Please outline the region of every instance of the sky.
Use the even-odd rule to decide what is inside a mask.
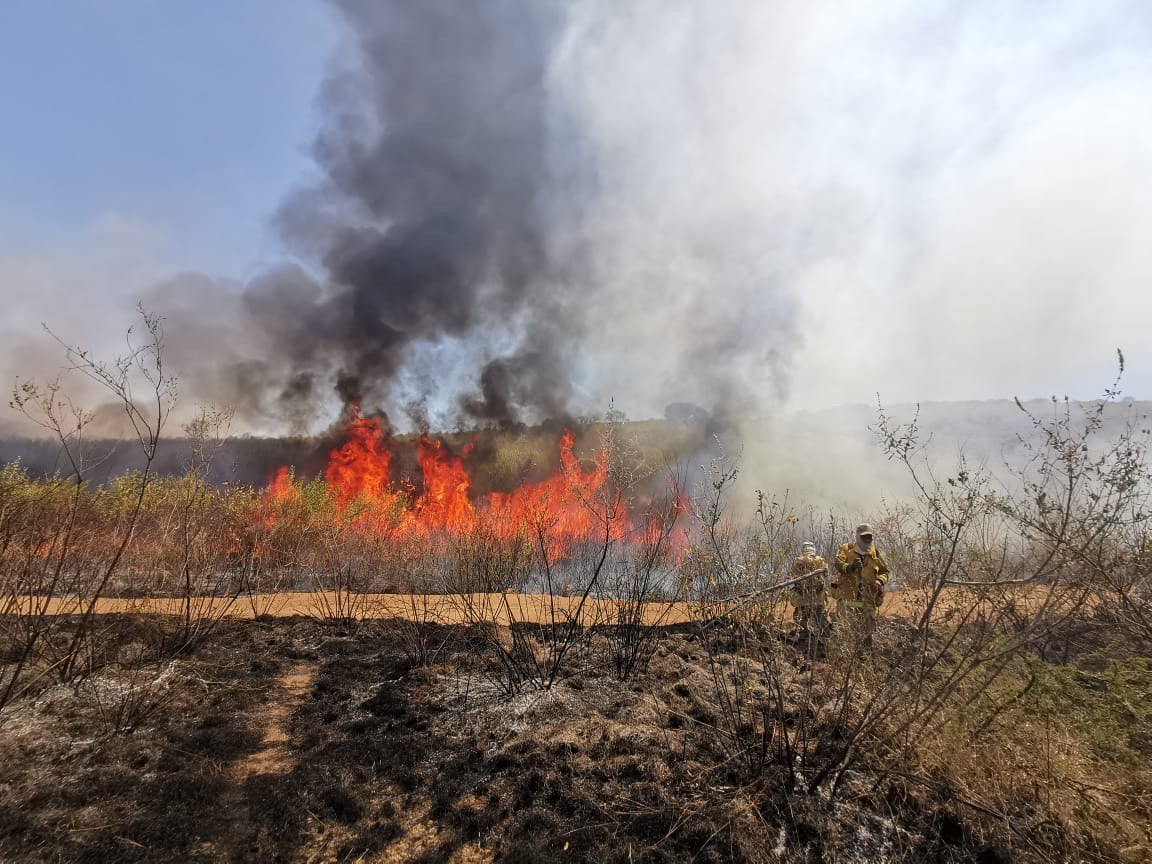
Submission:
[[[334,16],[323,4],[312,0],[178,3],[161,0],[8,0],[0,5],[0,105],[4,132],[0,137],[0,251],[7,256],[46,251],[67,256],[73,243],[102,245],[138,231],[167,266],[204,268],[241,277],[279,249],[267,220],[283,195],[309,171],[308,146],[315,127],[314,94],[335,38]]]
[[[658,416],[669,401],[707,402],[728,379],[740,383],[729,396],[764,412],[861,402],[965,399],[1097,394],[1113,377],[1117,346],[1128,357],[1126,392],[1152,398],[1152,9],[1146,2],[874,0],[846,5],[774,0],[698,4],[680,0],[570,0],[551,46],[546,81],[557,176],[595,179],[548,183],[548,248],[578,250],[591,301],[570,357],[574,410],[591,412],[611,399],[633,416]],[[250,361],[264,349],[240,303],[250,279],[303,253],[284,240],[277,215],[294,192],[323,181],[311,147],[332,115],[317,108],[323,83],[349,52],[338,10],[322,0],[200,0],[7,0],[0,4],[0,304],[0,377],[48,373],[58,350],[38,329],[43,321],[65,336],[110,351],[139,298],[194,316],[198,301],[213,307],[174,335],[176,356],[194,367],[217,348],[235,362]],[[435,421],[449,422],[454,393],[474,386],[474,368],[517,339],[515,332],[480,330],[416,342],[383,400],[430,399]],[[237,398],[213,376],[192,374],[183,389],[193,399]],[[228,334],[228,344],[212,345],[212,329]],[[286,428],[271,416],[261,432]]]

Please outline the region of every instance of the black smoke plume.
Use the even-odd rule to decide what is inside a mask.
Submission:
[[[709,6],[701,36],[715,46],[701,64],[693,12],[643,0],[571,4],[547,0],[331,0],[346,25],[345,44],[319,92],[320,129],[312,145],[319,178],[287,197],[275,220],[297,260],[263,274],[239,290],[198,276],[175,279],[154,307],[173,316],[174,360],[196,400],[235,404],[240,429],[311,432],[355,401],[365,413],[405,414],[408,427],[507,426],[598,413],[613,400],[631,414],[657,411],[670,401],[697,401],[718,417],[758,415],[787,399],[792,358],[805,344],[798,323],[797,289],[813,267],[852,253],[852,227],[830,230],[827,195],[796,196],[762,156],[772,126],[737,123],[731,98],[718,104],[708,95],[757,80],[759,52],[729,54],[726,45],[744,27],[743,7]]]
[[[278,220],[291,246],[317,264],[318,278],[299,268],[284,269],[256,279],[247,289],[244,303],[270,344],[260,364],[245,364],[254,391],[278,380],[275,404],[281,417],[306,417],[315,400],[333,387],[344,404],[361,400],[382,404],[415,342],[468,337],[486,328],[515,326],[521,343],[503,355],[476,360],[476,393],[458,400],[465,417],[494,424],[514,423],[523,414],[562,411],[570,388],[561,354],[572,329],[556,334],[548,323],[556,307],[556,271],[546,241],[545,194],[549,179],[547,74],[559,22],[554,4],[537,0],[335,0],[349,28],[352,52],[321,88],[322,127],[313,148],[323,180],[286,200]]]

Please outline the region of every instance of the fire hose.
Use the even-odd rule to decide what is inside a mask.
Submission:
[[[804,581],[813,577],[827,572],[827,567],[822,567],[805,574],[788,579],[749,593],[703,605],[704,609],[728,606],[721,614],[714,617],[722,618],[738,611],[750,602],[773,592],[779,591]]]

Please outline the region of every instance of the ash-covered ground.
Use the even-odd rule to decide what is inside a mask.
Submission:
[[[661,631],[647,671],[621,682],[599,663],[579,664],[551,689],[504,694],[475,634],[464,628],[429,628],[428,665],[413,664],[411,630],[399,621],[373,621],[350,627],[300,618],[226,622],[190,656],[168,663],[160,687],[143,687],[133,728],[113,734],[125,690],[135,685],[110,666],[80,688],[48,690],[7,717],[0,731],[0,861],[26,861],[595,862],[864,861],[882,860],[997,861],[1012,858],[946,797],[891,776],[849,775],[834,805],[817,796],[783,795],[769,774],[753,782],[734,764],[718,732],[722,713],[713,677],[736,657],[707,652],[690,624]],[[147,617],[116,617],[117,651],[148,642],[152,625]],[[801,652],[782,641],[787,688],[802,688],[812,668]],[[884,622],[876,640],[882,647],[901,638],[899,622]]]

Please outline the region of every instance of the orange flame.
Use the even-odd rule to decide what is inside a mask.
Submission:
[[[454,453],[445,442],[422,434],[415,448],[422,478],[418,487],[406,479],[398,485],[392,480],[393,444],[377,418],[362,416],[353,404],[342,446],[330,452],[325,477],[338,511],[350,513],[355,529],[373,533],[404,532],[420,536],[447,535],[466,536],[483,527],[500,538],[529,540],[554,558],[563,557],[575,542],[621,540],[632,529],[621,496],[611,488],[606,454],[600,453],[591,467],[583,468],[574,451],[575,435],[566,429],[559,440],[560,469],[539,483],[523,484],[509,492],[474,496],[472,479],[465,465],[473,444]],[[272,525],[276,506],[300,501],[300,492],[289,469],[281,468],[271,479],[264,500]],[[645,543],[658,526],[646,523],[635,527],[639,541]]]
[[[415,506],[415,515],[418,526],[426,530],[447,530],[457,532],[467,532],[475,526],[475,511],[469,496],[471,480],[464,466],[464,458],[471,449],[470,443],[460,455],[451,454],[442,442],[422,435],[417,446],[418,460],[423,477],[423,491]]]
[[[294,482],[291,469],[285,466],[280,468],[275,472],[268,485],[266,499],[270,504],[290,504],[299,501],[300,493]]]
[[[378,418],[360,416],[358,403],[351,406],[351,417],[345,429],[347,439],[343,446],[331,453],[325,473],[326,480],[335,493],[340,504],[344,505],[356,500],[379,501],[391,492],[390,470],[392,457],[385,434]]]
[[[566,429],[560,439],[561,470],[540,483],[520,486],[508,494],[492,493],[488,503],[488,508],[501,532],[513,534],[526,532],[546,541],[551,555],[560,554],[565,545],[574,541],[600,539],[606,535],[618,540],[625,527],[622,511],[609,521],[607,508],[614,504],[604,496],[608,473],[606,460],[602,453],[593,470],[583,471],[574,453],[574,435]]]

